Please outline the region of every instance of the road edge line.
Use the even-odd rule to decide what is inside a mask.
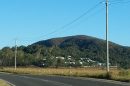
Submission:
[[[3,80],[4,81],[11,86],[17,86],[8,81],[0,78],[0,80]]]

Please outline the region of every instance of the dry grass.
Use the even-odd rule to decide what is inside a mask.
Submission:
[[[0,86],[11,86],[8,84],[4,81],[0,79]]]
[[[0,69],[0,71],[5,72],[19,74],[26,74],[41,75],[53,75],[68,76],[83,77],[99,78],[105,79],[109,79],[121,81],[130,82],[130,70],[123,70],[111,69],[110,73],[108,73],[110,74],[106,73],[106,70],[99,68],[70,68],[72,69],[66,68],[57,68],[59,69],[53,68],[17,68],[17,70],[14,70],[14,68],[2,68],[4,69]]]

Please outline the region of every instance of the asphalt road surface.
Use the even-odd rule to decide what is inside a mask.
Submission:
[[[3,79],[11,83],[12,83],[13,86],[130,86],[130,83],[119,82],[115,81],[107,80],[98,79],[86,78],[80,78],[68,77],[52,76],[44,76],[28,75],[20,75],[10,74],[4,73],[0,73],[0,79]]]

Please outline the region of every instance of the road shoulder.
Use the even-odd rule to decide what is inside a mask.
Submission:
[[[5,80],[1,79],[0,80],[0,86],[16,86],[11,83]]]

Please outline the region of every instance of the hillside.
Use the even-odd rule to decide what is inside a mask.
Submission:
[[[59,55],[65,56],[65,54],[70,55],[76,58],[81,58],[81,57],[85,58],[89,58],[93,60],[95,60],[99,62],[105,63],[106,59],[106,41],[104,40],[93,37],[82,35],[79,35],[75,36],[71,36],[58,38],[54,38],[47,40],[40,41],[33,44],[30,46],[36,45],[40,45],[50,48],[54,47],[58,47],[62,51]],[[118,65],[122,66],[127,65],[127,66],[129,65],[130,67],[130,62],[129,64],[130,58],[130,48],[128,47],[123,46],[116,44],[112,42],[110,42],[110,61],[111,65]],[[57,52],[59,52],[58,50]]]
[[[53,67],[64,66],[97,66],[97,64],[102,64],[104,67],[106,64],[106,41],[104,40],[93,37],[82,35],[78,35],[74,36],[70,36],[66,37],[54,38],[37,42],[30,45],[26,47],[24,46],[20,46],[18,47],[17,60],[17,65],[24,66],[32,65],[41,66]],[[122,46],[112,42],[109,43],[110,47],[109,49],[110,51],[110,62],[111,66],[116,66],[126,68],[130,68],[130,48],[128,47]],[[14,64],[14,47],[12,48],[6,47],[1,50],[0,51],[0,65],[9,66],[15,65]]]
[[[80,47],[87,46],[95,44],[97,44],[97,47],[99,45],[103,45],[104,46],[106,42],[105,40],[93,37],[89,36],[81,35],[78,35],[74,36],[70,36],[66,37],[54,38],[46,40],[44,40],[37,42],[31,45],[42,45],[48,47],[56,46],[61,47],[66,47],[64,46],[68,47],[70,45],[68,44],[72,44],[72,46],[76,45]],[[116,44],[112,42],[110,42],[110,46],[114,46],[123,47],[123,46]],[[129,47],[124,47],[127,48]]]

